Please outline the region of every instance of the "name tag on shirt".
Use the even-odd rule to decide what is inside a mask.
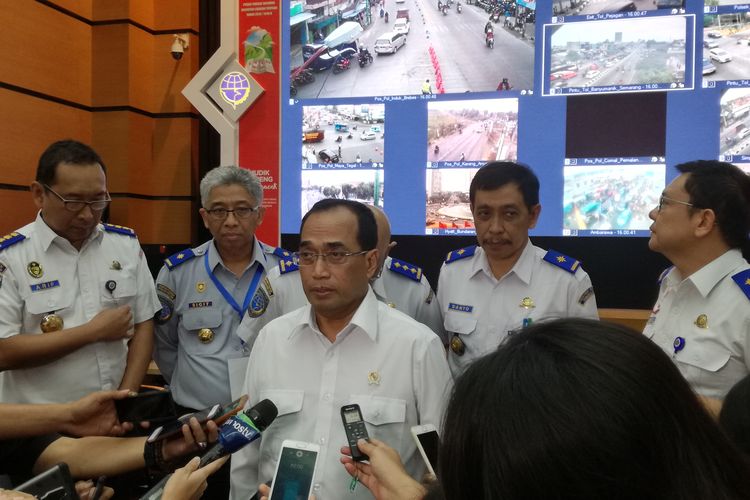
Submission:
[[[30,285],[31,291],[36,292],[61,286],[58,280],[52,281],[41,283]]]
[[[453,303],[449,303],[448,308],[450,310],[454,310],[464,312],[469,312],[469,313],[473,311],[473,306],[469,305],[465,305]]]

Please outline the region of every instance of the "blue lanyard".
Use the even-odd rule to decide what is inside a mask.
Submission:
[[[204,256],[204,261],[205,269],[214,284],[225,299],[236,312],[238,313],[241,320],[259,284],[262,275],[264,270],[259,261],[254,275],[244,299],[241,310],[239,305],[234,298],[224,286],[220,282],[210,268],[208,260],[208,248]]]

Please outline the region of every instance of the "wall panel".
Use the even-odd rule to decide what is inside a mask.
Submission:
[[[0,209],[0,236],[7,234],[31,222],[36,215],[37,210],[32,200],[31,193],[27,191],[5,190],[0,188],[0,199],[2,199],[2,205],[5,209]],[[7,207],[14,207],[11,211]]]
[[[191,241],[191,205],[190,201],[146,200],[127,198],[117,198],[112,204],[110,215],[110,222],[133,228],[142,244],[183,244]]]

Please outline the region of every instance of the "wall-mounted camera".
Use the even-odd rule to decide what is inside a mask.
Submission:
[[[185,50],[189,48],[189,40],[188,35],[174,35],[174,39],[172,43],[170,51],[173,59],[177,60],[181,59]]]

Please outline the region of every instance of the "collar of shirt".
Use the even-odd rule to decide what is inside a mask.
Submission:
[[[746,263],[739,249],[731,249],[707,264],[687,278],[704,298],[708,296],[712,289],[725,277],[740,266]],[[667,276],[670,285],[676,285],[682,280],[676,268]]]
[[[214,271],[219,264],[223,269],[227,269],[223,262],[218,250],[215,245],[215,241],[211,239],[206,249],[208,253],[208,262],[211,270]],[[266,268],[266,260],[265,255],[259,243],[258,239],[254,237],[253,240],[253,258],[243,272],[243,274],[253,267],[256,262],[260,265]]]
[[[62,244],[68,244],[72,249],[72,244],[67,240],[58,234],[47,225],[42,216],[41,210],[40,209],[34,222],[34,236],[39,240],[43,250],[46,252],[54,241],[57,241]],[[90,242],[100,237],[104,233],[101,224],[97,224],[92,233],[84,244],[81,249],[85,248]]]
[[[373,342],[377,342],[378,322],[378,314],[379,302],[372,289],[369,286],[367,293],[348,325],[341,330],[341,334],[356,329],[362,330]],[[297,323],[291,330],[288,336],[290,341],[307,327],[322,335],[319,330],[314,316],[314,312],[311,305],[307,305],[299,314]]]
[[[374,280],[370,284],[372,289],[378,299],[383,301],[387,301],[387,294],[382,277],[382,272],[381,276]],[[385,261],[383,268],[383,273],[388,272],[387,266],[389,261]]]
[[[472,265],[470,277],[481,271],[485,273],[488,277],[497,282],[500,281],[512,273],[514,274],[527,285],[530,283],[533,269],[535,253],[534,247],[529,239],[527,243],[518,259],[510,271],[499,279],[495,278],[491,270],[489,262],[486,255],[481,247],[477,248]]]

